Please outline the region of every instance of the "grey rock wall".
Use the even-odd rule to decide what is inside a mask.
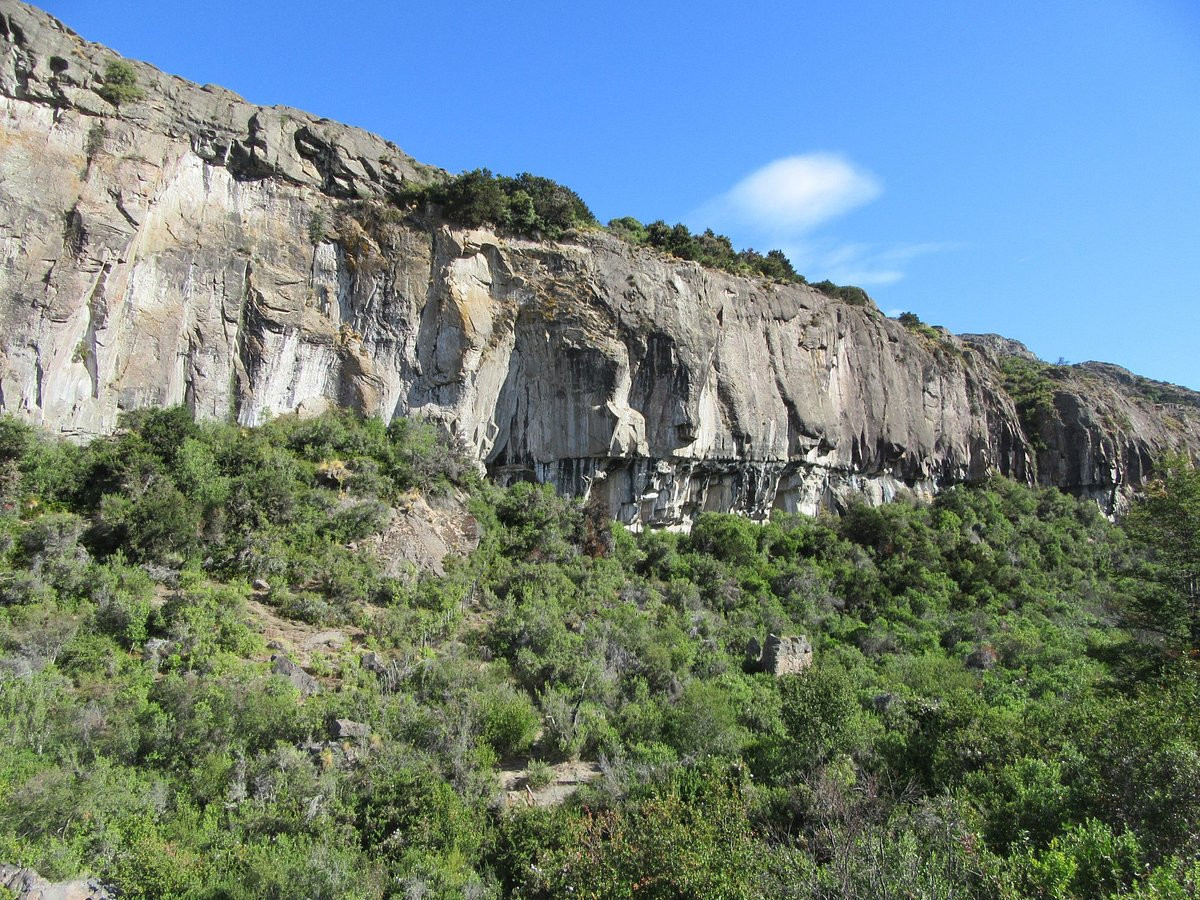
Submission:
[[[78,437],[110,432],[125,409],[185,402],[199,416],[257,424],[269,416],[346,405],[383,417],[418,416],[440,422],[500,480],[537,479],[574,493],[596,492],[628,524],[685,527],[702,510],[731,510],[761,518],[775,510],[808,511],[906,495],[928,497],[942,486],[995,474],[1062,485],[1112,506],[1144,476],[1150,460],[1164,447],[1200,447],[1200,419],[1186,402],[1168,416],[1109,373],[1080,369],[1055,397],[1057,417],[1035,441],[1026,435],[997,370],[1010,342],[915,333],[871,308],[850,306],[807,287],[740,278],[635,249],[599,231],[556,244],[452,227],[395,205],[404,186],[446,177],[377,137],[290,109],[254,107],[221,88],[200,87],[134,62],[146,98],[114,107],[95,93],[112,54],[22,3],[0,1],[0,409]]]

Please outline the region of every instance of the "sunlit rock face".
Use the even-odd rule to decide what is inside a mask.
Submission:
[[[77,37],[50,17],[10,0],[0,7],[0,260],[0,409],[78,437],[111,432],[125,409],[184,403],[200,417],[257,424],[274,415],[347,406],[384,417],[417,416],[437,421],[500,480],[532,479],[604,498],[614,515],[629,524],[684,527],[705,510],[735,511],[760,519],[777,510],[809,512],[907,496],[923,498],[950,484],[1000,475],[1062,486],[1114,508],[1145,477],[1151,460],[1165,448],[1200,448],[1200,418],[1193,403],[1157,403],[1116,367],[1076,366],[1056,383],[1055,413],[1028,436],[1002,383],[998,362],[1019,347],[1002,339],[913,332],[871,308],[846,305],[811,288],[737,277],[640,250],[597,230],[555,244],[453,227],[396,205],[405,187],[446,177],[377,137],[291,109],[255,107],[219,87],[201,87],[133,62],[145,98],[113,106],[96,93],[113,53]]]

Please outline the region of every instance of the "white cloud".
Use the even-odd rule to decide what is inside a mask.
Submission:
[[[777,159],[742,179],[717,204],[726,207],[731,215],[745,224],[767,231],[793,234],[806,231],[826,221],[871,201],[881,193],[883,187],[874,175],[858,168],[837,154],[814,153]]]
[[[914,242],[884,245],[847,241],[831,235],[826,223],[879,197],[883,191],[881,179],[837,153],[815,152],[779,158],[757,169],[687,217],[696,231],[709,227],[731,234],[736,246],[753,246],[761,250],[779,247],[799,271],[815,282],[827,278],[839,284],[853,284],[868,288],[886,286],[902,280],[915,257],[956,249],[959,245],[950,243]]]
[[[932,242],[904,244],[882,247],[859,243],[834,243],[819,241],[800,241],[786,245],[783,250],[798,270],[804,272],[814,279],[827,278],[839,284],[853,284],[866,288],[893,284],[905,278],[906,263],[920,256],[954,250],[963,245],[950,242]]]

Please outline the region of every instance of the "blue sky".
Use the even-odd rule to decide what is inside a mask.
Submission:
[[[482,166],[507,174],[528,171],[560,180],[580,193],[602,220],[625,215],[712,227],[742,246],[784,249],[809,279],[861,284],[888,313],[908,310],[957,332],[998,332],[1023,341],[1049,361],[1103,359],[1152,377],[1200,388],[1200,9],[1195,0],[1052,0],[991,3],[890,0],[820,3],[608,2],[288,2],[48,0],[42,5],[84,36],[193,80],[223,84],[256,103],[291,105],[379,132],[419,159],[455,171]]]

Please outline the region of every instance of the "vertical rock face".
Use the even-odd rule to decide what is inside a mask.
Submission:
[[[1154,460],[1164,451],[1181,452],[1197,458],[1200,445],[1200,394],[1143,379],[1111,364],[1090,362],[1070,367],[1054,396],[1052,416],[1037,429],[1046,447],[1037,454],[1039,481],[1095,500],[1106,510],[1118,509],[1127,498],[1130,489],[1142,484],[1150,474]]]
[[[1154,460],[1164,453],[1181,453],[1200,460],[1200,394],[1190,390],[1140,377],[1118,366],[1094,361],[1073,365],[1040,365],[1049,399],[1048,408],[1024,423],[1034,464],[1031,470],[1037,483],[1054,486],[1097,502],[1107,512],[1120,511],[1132,494],[1150,475]],[[1031,362],[1037,359],[1018,343],[994,336],[964,335],[965,342],[999,368],[1011,357]]]
[[[112,54],[29,7],[7,0],[0,4],[0,185],[0,409],[79,437],[109,432],[125,409],[184,402],[200,416],[255,424],[273,415],[345,405],[385,417],[420,416],[440,422],[498,478],[550,481],[565,491],[598,493],[626,523],[683,526],[704,510],[734,510],[756,517],[917,494],[996,473],[1061,485],[1113,505],[1161,449],[1200,447],[1200,418],[1187,393],[1167,412],[1102,367],[1076,369],[1055,397],[1056,420],[1027,436],[997,367],[1007,344],[910,331],[872,308],[847,305],[807,287],[740,278],[637,250],[600,231],[557,244],[452,227],[396,205],[404,187],[446,177],[377,137],[291,109],[255,107],[219,88],[197,86],[132,63],[145,98],[113,106],[96,93]]]

